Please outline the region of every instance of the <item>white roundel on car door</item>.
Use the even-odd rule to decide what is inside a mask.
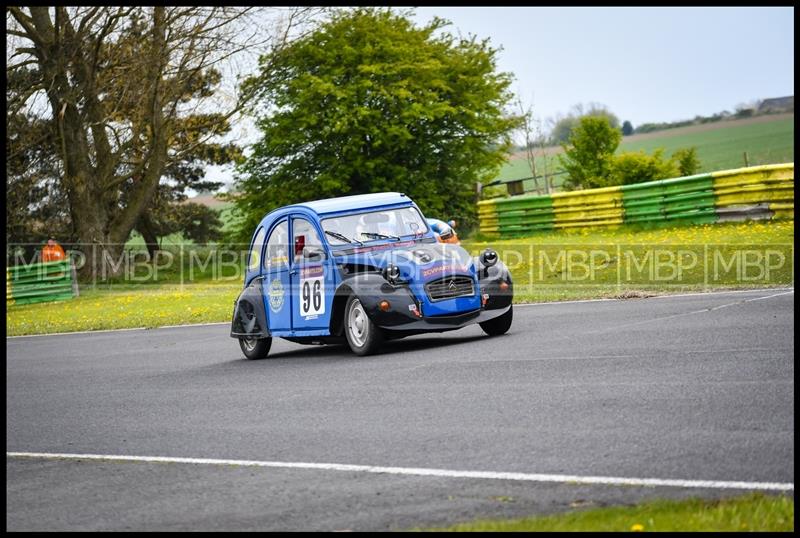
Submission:
[[[299,305],[301,317],[315,317],[325,312],[325,300],[324,267],[322,266],[306,267],[301,270],[300,289],[300,298]]]

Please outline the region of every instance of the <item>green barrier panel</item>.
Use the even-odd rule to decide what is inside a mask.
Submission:
[[[51,295],[39,297],[26,298],[20,299],[14,299],[12,304],[22,305],[29,304],[48,302],[52,302],[71,299],[74,297],[71,291],[67,293],[55,295]]]
[[[7,305],[18,304],[26,304],[69,299],[75,296],[76,288],[73,278],[73,270],[69,259],[61,261],[16,266],[7,268]]]
[[[498,230],[503,237],[522,234],[527,232],[552,229],[554,216],[552,196],[523,195],[518,197],[500,200],[496,202]]]
[[[684,224],[688,218],[698,219],[703,223],[708,223],[709,219],[715,218],[714,207],[713,179],[711,174],[698,174],[698,175],[623,186],[624,222],[629,223],[642,223],[662,221],[666,222],[680,220]]]

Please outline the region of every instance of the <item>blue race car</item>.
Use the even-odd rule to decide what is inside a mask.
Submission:
[[[376,193],[315,201],[282,207],[267,214],[256,228],[251,244],[243,290],[235,302],[231,330],[247,359],[266,359],[274,336],[304,344],[347,343],[357,355],[366,355],[377,351],[384,341],[420,333],[450,331],[477,322],[488,335],[501,335],[508,331],[512,322],[513,283],[509,272],[494,250],[488,248],[475,258],[460,246],[439,242],[418,208],[410,198],[401,193]]]

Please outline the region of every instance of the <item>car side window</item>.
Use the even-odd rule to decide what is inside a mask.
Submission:
[[[324,257],[324,248],[316,229],[311,222],[303,218],[293,218],[292,224],[293,230],[293,250],[294,264],[312,261],[321,261]]]
[[[252,271],[258,268],[259,263],[266,233],[265,229],[263,227],[259,229],[251,246],[248,263],[248,270]]]
[[[284,268],[288,265],[288,221],[283,221],[274,228],[270,235],[264,259],[264,269],[268,271],[277,270]]]

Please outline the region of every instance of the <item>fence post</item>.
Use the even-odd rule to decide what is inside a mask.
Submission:
[[[72,289],[74,297],[79,297],[79,288],[77,278],[77,274],[75,265],[74,261],[71,257],[69,261],[70,266],[70,270],[72,282]]]

